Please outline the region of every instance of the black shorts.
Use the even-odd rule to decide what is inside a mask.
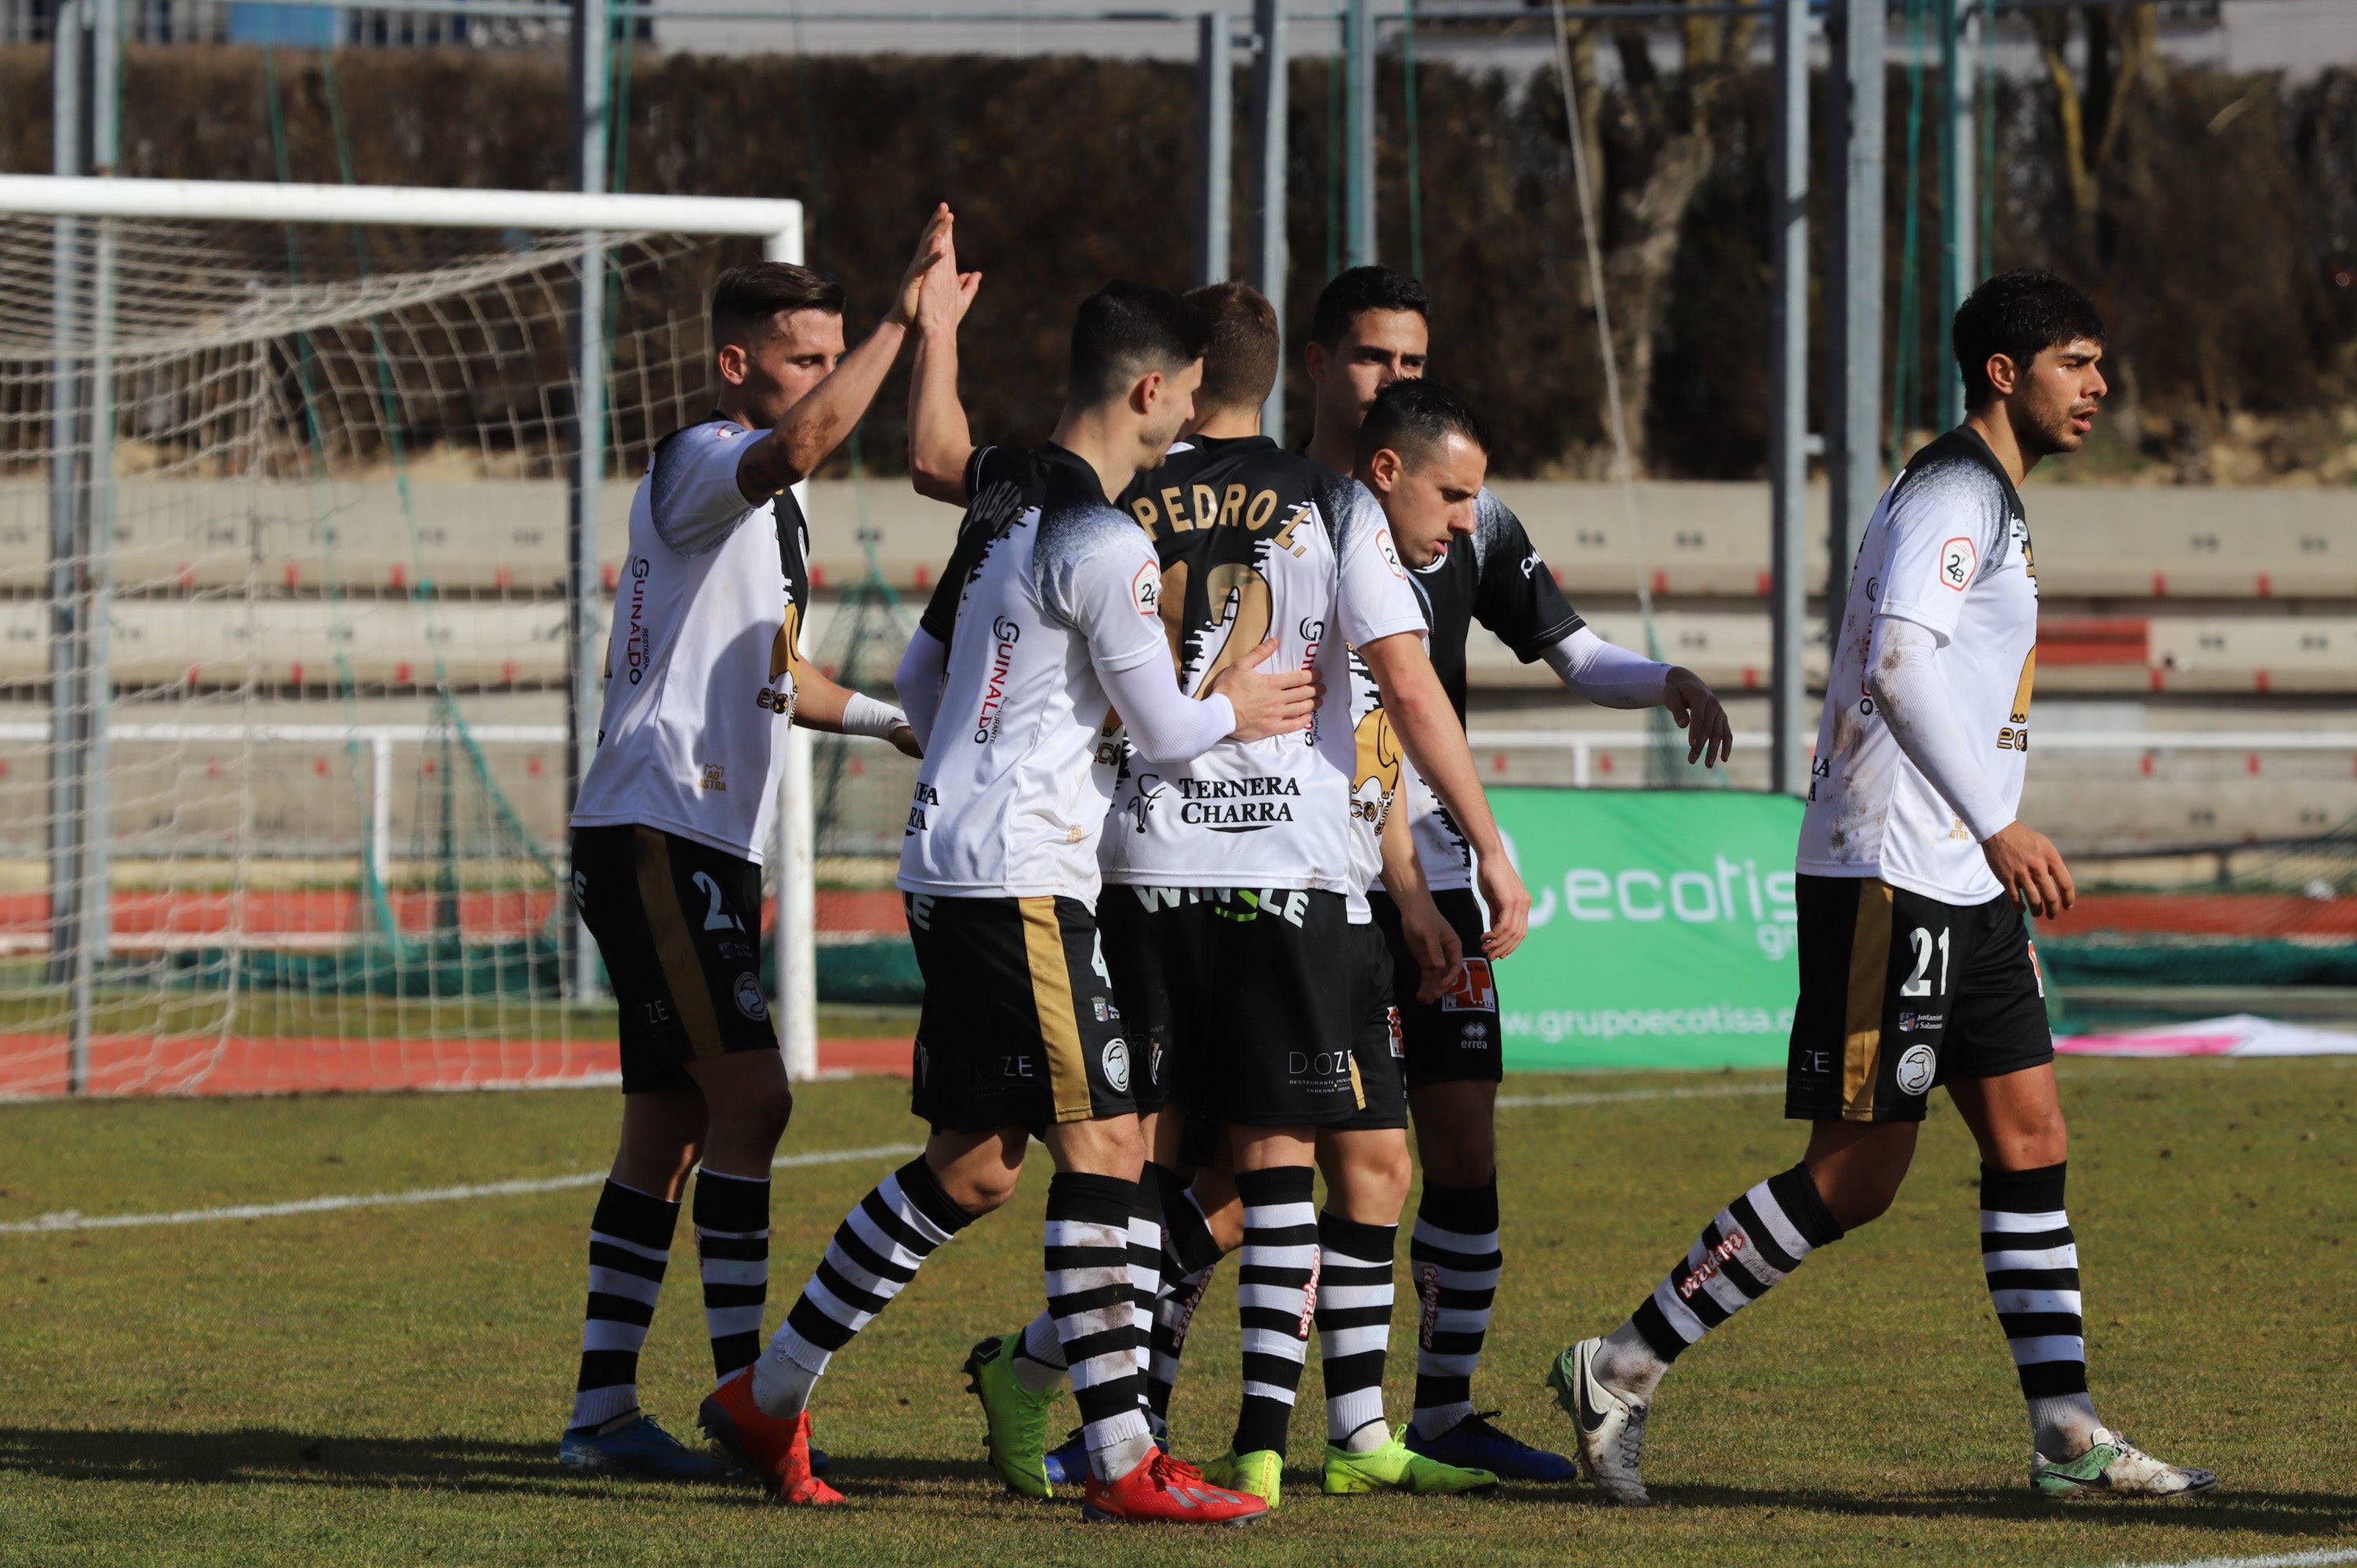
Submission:
[[[599,947],[619,1006],[622,1088],[626,1093],[695,1091],[683,1064],[735,1052],[779,1048],[759,975],[760,869],[754,863],[648,825],[580,827],[572,833],[573,887],[576,907]]]
[[[1922,1121],[1930,1090],[1950,1080],[1999,1077],[2051,1061],[2054,1054],[2040,972],[2022,916],[2004,894],[1977,906],[1954,906],[1872,879],[1801,875],[1797,879],[1800,990],[1790,1044],[1786,1106],[1788,1119],[1870,1122]]]
[[[1153,1113],[1183,1096],[1182,1018],[1192,1024],[1191,1011],[1202,997],[1200,935],[1205,918],[1200,890],[1106,884],[1097,902],[1097,919],[1130,1054],[1133,1099],[1140,1114]]]
[[[1421,971],[1404,937],[1397,904],[1380,890],[1368,893],[1370,905],[1390,950],[1405,1045],[1405,1079],[1410,1090],[1436,1083],[1464,1080],[1497,1082],[1502,1079],[1502,1032],[1492,965],[1482,954],[1481,938],[1488,926],[1480,904],[1470,888],[1437,890],[1432,896],[1438,911],[1458,936],[1464,953],[1464,976],[1458,986],[1431,1004],[1417,1001],[1415,979]]]
[[[1354,1054],[1361,965],[1352,963],[1346,900],[1341,894],[1316,890],[1223,888],[1200,890],[1201,983],[1193,1029],[1182,1016],[1179,1043],[1192,1114],[1229,1123],[1276,1127],[1331,1124],[1348,1119],[1365,1106]]]
[[[912,1111],[939,1132],[979,1133],[1016,1125],[1039,1135],[1050,1124],[1114,1117],[1134,1112],[1132,1057],[1093,917],[1086,905],[1068,897],[950,897],[907,893],[903,901],[914,951],[925,983],[925,997],[912,1054]]]
[[[1355,1059],[1365,1105],[1354,1115],[1336,1126],[1348,1131],[1405,1128],[1409,1123],[1405,1072],[1405,1050],[1402,1015],[1394,1000],[1393,961],[1388,943],[1379,928],[1372,923],[1349,926],[1352,972],[1358,985],[1353,1004]]]

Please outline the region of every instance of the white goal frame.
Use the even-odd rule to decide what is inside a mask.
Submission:
[[[97,220],[93,382],[105,389],[113,305],[107,219],[134,219],[508,230],[579,233],[589,254],[602,254],[606,234],[641,231],[759,237],[768,260],[800,263],[803,258],[803,211],[797,199],[16,175],[0,177],[0,215]],[[776,834],[770,848],[778,889],[776,1004],[788,1076],[803,1080],[817,1075],[814,918],[815,830],[810,732],[789,725]],[[604,475],[603,450],[576,441],[571,465],[569,592],[575,634],[569,640],[568,725],[575,781],[585,774],[594,749],[605,625],[595,531]],[[577,392],[576,431],[606,428],[604,289],[580,288],[573,360]],[[71,898],[78,900],[71,1031],[75,1087],[86,1081],[95,958],[81,907],[107,898],[102,857],[93,880],[87,854]],[[63,711],[53,714],[53,735],[94,781],[103,777],[103,702],[85,736],[70,735]],[[595,941],[576,918],[572,966],[576,994],[586,993],[594,970]],[[111,473],[112,421],[93,409],[94,467]],[[93,691],[106,693],[105,636],[91,638]],[[91,839],[104,842],[87,809],[70,817]]]

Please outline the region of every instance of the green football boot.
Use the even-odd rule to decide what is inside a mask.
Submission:
[[[2085,1495],[2104,1495],[2129,1498],[2158,1498],[2200,1493],[2216,1486],[2216,1475],[2206,1470],[2168,1464],[2143,1453],[2115,1432],[2099,1427],[2093,1434],[2093,1444],[2084,1454],[2066,1462],[2055,1462],[2033,1453],[2029,1474],[2030,1487],[2040,1497],[2060,1498]]]
[[[1204,1478],[1214,1486],[1261,1498],[1272,1511],[1278,1507],[1284,1455],[1275,1450],[1260,1450],[1238,1455],[1232,1449],[1203,1468]]]
[[[1414,1452],[1394,1434],[1381,1446],[1366,1453],[1351,1453],[1329,1442],[1326,1449],[1323,1490],[1329,1497],[1391,1491],[1424,1496],[1444,1496],[1491,1490],[1500,1485],[1500,1477],[1489,1470],[1448,1465]]]
[[[1048,1412],[1062,1391],[1036,1394],[1025,1388],[1013,1370],[1011,1362],[1024,1337],[1021,1329],[1008,1335],[985,1338],[974,1347],[963,1363],[968,1391],[982,1403],[986,1423],[986,1446],[990,1461],[1011,1490],[1043,1499],[1054,1496],[1045,1463]]]

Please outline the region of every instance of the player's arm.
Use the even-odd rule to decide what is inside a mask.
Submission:
[[[938,714],[946,671],[947,647],[922,625],[915,632],[895,675],[894,688],[899,697],[915,740],[920,748],[929,747],[931,734]]]
[[[823,733],[866,736],[888,740],[912,758],[922,753],[906,715],[891,704],[841,686],[806,663],[796,675],[793,723]]]
[[[1477,879],[1492,924],[1482,939],[1485,955],[1498,961],[1512,953],[1525,935],[1531,898],[1508,857],[1478,776],[1463,729],[1416,633],[1402,631],[1357,646],[1382,694],[1383,705],[1410,762],[1444,803],[1477,857]]]
[[[1684,667],[1654,660],[1601,639],[1583,624],[1543,650],[1541,656],[1570,692],[1597,705],[1622,710],[1664,706],[1677,724],[1689,733],[1689,764],[1699,761],[1708,768],[1730,755],[1732,740],[1731,725],[1721,703],[1706,683]]]
[[[958,392],[958,328],[977,291],[982,274],[958,273],[952,234],[942,256],[926,278],[916,314],[917,339],[912,360],[909,418],[909,467],[912,486],[920,496],[955,505],[967,504],[968,467],[975,448]]]
[[[1460,940],[1432,899],[1405,811],[1395,797],[1394,809],[1387,811],[1380,837],[1383,886],[1399,910],[1405,940],[1416,960],[1420,973],[1416,994],[1419,1001],[1430,1004],[1461,983],[1464,972]]]
[[[847,436],[866,413],[899,352],[919,305],[924,279],[947,245],[951,217],[945,202],[931,217],[887,313],[870,335],[841,359],[828,376],[787,412],[771,431],[748,446],[739,460],[737,480],[743,496],[757,502],[780,493],[813,472]]]

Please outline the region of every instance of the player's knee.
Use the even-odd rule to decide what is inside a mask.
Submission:
[[[782,1138],[791,1120],[794,1101],[790,1085],[781,1081],[754,1088],[732,1098],[726,1113],[745,1135],[774,1142]]]
[[[978,1218],[1001,1207],[1012,1197],[1019,1183],[1019,1172],[994,1168],[937,1172],[944,1194],[968,1215]]]

